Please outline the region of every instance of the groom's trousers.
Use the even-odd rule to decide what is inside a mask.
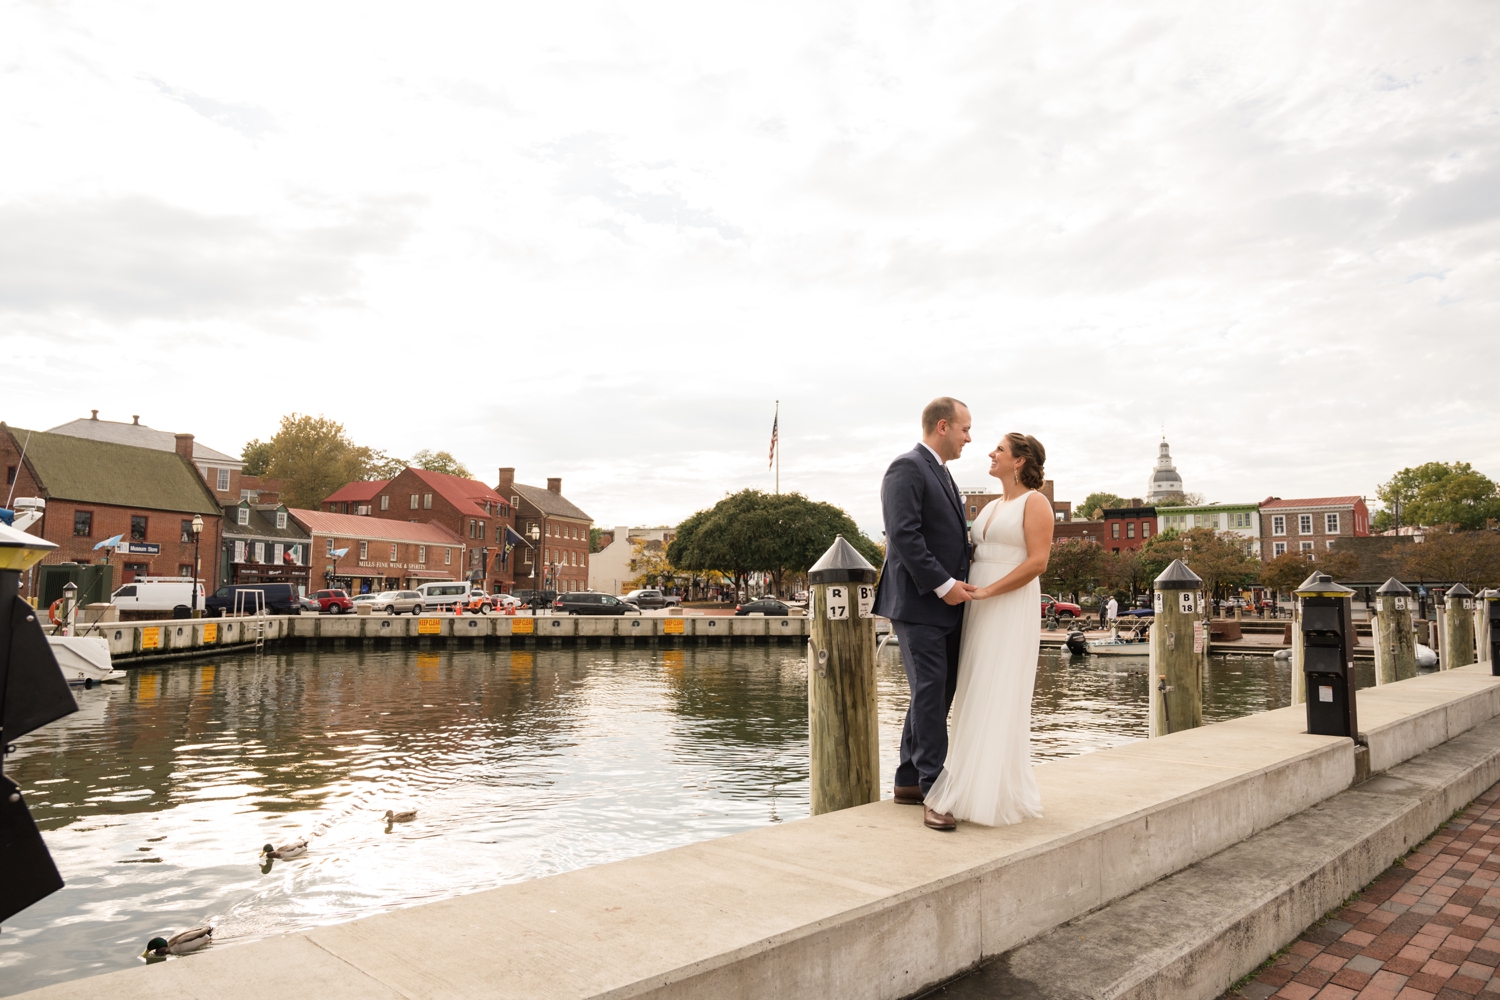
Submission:
[[[898,786],[919,785],[924,796],[943,769],[948,749],[948,715],[956,690],[962,622],[949,626],[932,625],[893,621],[910,689],[910,699],[902,733],[899,762],[894,783]]]

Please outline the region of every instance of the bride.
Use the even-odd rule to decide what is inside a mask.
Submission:
[[[1055,516],[1050,502],[1038,490],[1043,484],[1044,447],[1031,435],[1009,433],[991,453],[990,475],[1002,481],[1004,495],[983,508],[970,527],[974,554],[968,582],[977,587],[968,606],[962,630],[952,736],[945,767],[926,796],[926,804],[943,822],[936,829],[952,829],[956,819],[988,825],[1006,825],[1041,816],[1040,794],[1030,762],[1030,714],[1040,638],[1040,576],[1048,565]]]

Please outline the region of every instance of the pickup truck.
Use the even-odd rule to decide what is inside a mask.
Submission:
[[[1058,600],[1050,595],[1044,593],[1040,595],[1041,606],[1040,611],[1041,617],[1045,617],[1049,614],[1049,610],[1054,610],[1057,616],[1061,619],[1077,617],[1082,615],[1082,608],[1075,604]]]
[[[633,605],[642,610],[653,609],[659,609],[680,604],[680,598],[663,594],[660,590],[648,589],[637,589],[623,596],[621,600]]]

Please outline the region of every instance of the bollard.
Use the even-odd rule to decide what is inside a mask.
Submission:
[[[811,813],[816,815],[880,800],[877,690],[875,676],[876,653],[873,602],[877,571],[841,534],[808,572],[810,629],[808,659]]]
[[[1151,630],[1149,647],[1151,687],[1148,734],[1154,737],[1202,726],[1202,682],[1209,646],[1201,579],[1180,560],[1174,560],[1155,581],[1154,606],[1155,620]]]
[[[1412,598],[1411,591],[1394,578],[1389,578],[1376,592],[1376,612],[1372,632],[1376,664],[1376,684],[1382,685],[1415,677],[1417,673],[1411,604]]]
[[[1484,603],[1488,621],[1489,649],[1489,659],[1493,676],[1500,676],[1500,591],[1491,589],[1486,591]]]
[[[70,580],[63,586],[63,602],[61,610],[62,627],[61,632],[63,636],[72,636],[74,623],[78,604],[78,587]]]
[[[1492,602],[1497,598],[1497,591],[1492,589],[1483,589],[1475,598],[1474,624],[1476,653],[1481,664],[1490,663],[1493,671],[1494,658],[1492,654],[1493,634],[1490,616]]]
[[[1446,628],[1443,638],[1443,648],[1441,663],[1443,669],[1453,669],[1475,663],[1475,639],[1473,626],[1474,594],[1465,586],[1459,582],[1446,592]]]
[[[1337,584],[1327,573],[1315,572],[1295,591],[1301,624],[1302,668],[1305,678],[1308,730],[1310,734],[1356,737],[1358,732],[1353,673],[1353,648],[1355,639],[1351,597],[1355,591]]]

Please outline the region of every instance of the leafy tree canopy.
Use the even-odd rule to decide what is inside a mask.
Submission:
[[[1190,506],[1199,506],[1205,504],[1205,498],[1201,493],[1191,492],[1157,501],[1152,506],[1159,508]]]
[[[246,450],[263,447],[268,455],[264,475],[284,481],[283,496],[289,507],[315,508],[329,495],[349,482],[378,477],[371,475],[372,463],[385,456],[355,444],[349,439],[342,425],[328,418],[293,413],[282,418],[279,429],[268,443],[252,442]]]
[[[1491,531],[1461,532],[1428,532],[1423,543],[1410,546],[1404,554],[1402,563],[1403,581],[1462,582],[1474,588],[1500,587],[1500,534]]]
[[[1471,530],[1485,528],[1488,520],[1500,518],[1500,486],[1466,462],[1430,462],[1419,466],[1403,469],[1377,488],[1377,496],[1386,504],[1386,509],[1375,514],[1373,526],[1377,531],[1389,530],[1395,523],[1393,508],[1398,504],[1401,510],[1401,523],[1415,525],[1454,525]]]
[[[1096,491],[1087,496],[1077,509],[1084,517],[1095,519],[1102,517],[1103,509],[1121,508],[1126,506],[1126,500],[1112,493]]]
[[[670,564],[685,570],[720,571],[740,577],[749,572],[806,572],[840,534],[878,568],[882,558],[879,547],[869,539],[843,510],[830,504],[811,501],[798,493],[774,494],[748,489],[724,498],[712,507],[693,514],[678,526],[677,535],[666,551]]]
[[[1106,553],[1103,547],[1095,542],[1078,539],[1072,539],[1053,546],[1051,551],[1045,577],[1049,587],[1069,596],[1076,603],[1079,594],[1093,591],[1103,580],[1105,575]]]
[[[1183,531],[1169,529],[1146,542],[1141,551],[1141,564],[1148,580],[1153,580],[1175,559],[1180,559],[1203,580],[1206,594],[1217,595],[1226,589],[1239,587],[1254,581],[1259,567],[1255,559],[1247,553],[1243,537],[1230,532],[1218,532],[1210,528],[1194,528]]]
[[[448,451],[433,451],[429,449],[422,449],[412,457],[411,465],[424,470],[465,478],[472,478],[472,472]]]
[[[240,456],[245,463],[243,474],[258,477],[266,475],[270,465],[271,457],[271,443],[254,439],[245,445]]]

